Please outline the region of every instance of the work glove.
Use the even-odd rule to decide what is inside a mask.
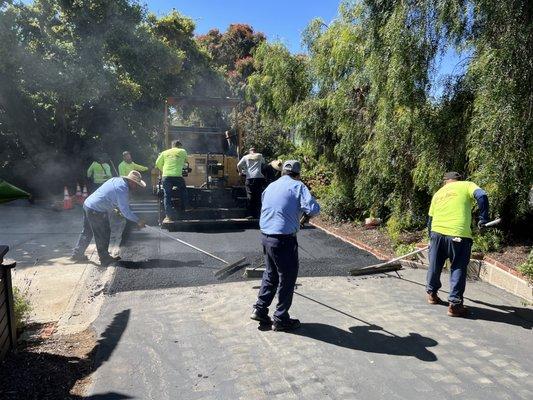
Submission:
[[[137,225],[139,228],[140,229],[144,228],[146,225],[145,221],[143,220],[139,220],[137,224]]]

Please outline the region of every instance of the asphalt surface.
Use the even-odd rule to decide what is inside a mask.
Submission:
[[[118,263],[115,278],[110,288],[110,294],[130,291],[195,286],[244,280],[241,271],[222,281],[215,279],[214,274],[224,264],[155,232],[146,229],[131,232],[122,249],[122,261]],[[350,268],[367,266],[379,262],[375,257],[335,238],[312,226],[301,231],[298,236],[300,266],[299,277],[335,276],[347,276]],[[260,242],[260,232],[255,229],[235,230],[197,233],[191,232],[173,232],[172,235],[211,253],[231,263],[246,256],[245,266],[258,268],[263,262],[262,248]]]
[[[484,283],[469,281],[466,294],[471,316],[465,319],[446,317],[446,306],[427,304],[424,289],[425,271],[408,269],[400,272],[401,277],[393,273],[348,278],[348,269],[377,263],[374,257],[312,227],[299,233],[300,273],[290,316],[301,318],[303,327],[291,334],[276,332],[249,319],[260,280],[247,281],[238,274],[222,282],[215,279],[214,274],[223,264],[159,234],[147,230],[133,231],[122,249],[122,256],[101,313],[94,326],[99,336],[93,381],[88,393],[89,398],[114,399],[326,399],[467,399],[533,399],[532,362],[531,354],[533,310],[523,305],[519,299]],[[255,230],[193,233],[177,232],[171,234],[231,262],[246,256],[251,266],[261,265],[262,257],[259,232]],[[446,297],[447,277],[444,272],[442,298]]]

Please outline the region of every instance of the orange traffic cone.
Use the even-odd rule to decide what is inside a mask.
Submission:
[[[83,185],[82,199],[81,204],[83,204],[88,196],[88,193],[86,185]]]
[[[69,194],[67,187],[65,185],[64,190],[64,195],[63,208],[64,210],[68,210],[73,208],[72,199]]]
[[[75,196],[77,204],[83,204],[83,201],[81,189],[79,183],[77,183],[76,192]]]

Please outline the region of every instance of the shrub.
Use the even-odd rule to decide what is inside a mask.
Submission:
[[[394,250],[397,257],[402,256],[406,254],[415,250],[416,250],[416,246],[413,244],[406,244],[400,243],[394,247]],[[417,256],[413,256],[410,258],[414,258]]]
[[[522,264],[518,267],[518,270],[531,282],[533,282],[533,249],[532,249],[529,254],[527,261]]]
[[[475,252],[487,253],[501,250],[504,240],[502,231],[495,229],[486,231],[474,234],[473,239],[473,244],[472,251]]]
[[[13,289],[14,305],[14,313],[17,331],[22,330],[28,317],[31,310],[31,306],[25,295],[21,293],[18,288],[14,287]]]

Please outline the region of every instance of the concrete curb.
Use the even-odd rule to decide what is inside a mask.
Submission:
[[[102,273],[102,268],[91,264],[87,263],[77,286],[78,290],[71,297],[65,311],[57,323],[57,332],[63,334],[70,334],[82,331],[90,326],[98,315],[104,299],[105,294],[114,279],[116,268],[114,265],[109,265]],[[112,221],[115,225],[110,244],[110,254],[114,255],[118,255],[120,251],[120,245],[122,241],[126,225],[126,220],[122,218],[116,219],[112,216]],[[90,259],[95,258],[95,249],[91,255]]]
[[[469,264],[468,269],[468,277],[478,279],[504,290],[533,304],[533,285],[517,271],[490,257],[484,257],[483,260],[472,259]],[[390,258],[378,250],[355,239],[346,237],[336,233],[314,221],[310,224],[343,241],[372,254],[376,257],[385,260]],[[422,268],[427,269],[428,265],[427,254],[427,250],[417,256],[417,261],[409,261],[405,260],[401,261],[402,266],[413,268]]]

